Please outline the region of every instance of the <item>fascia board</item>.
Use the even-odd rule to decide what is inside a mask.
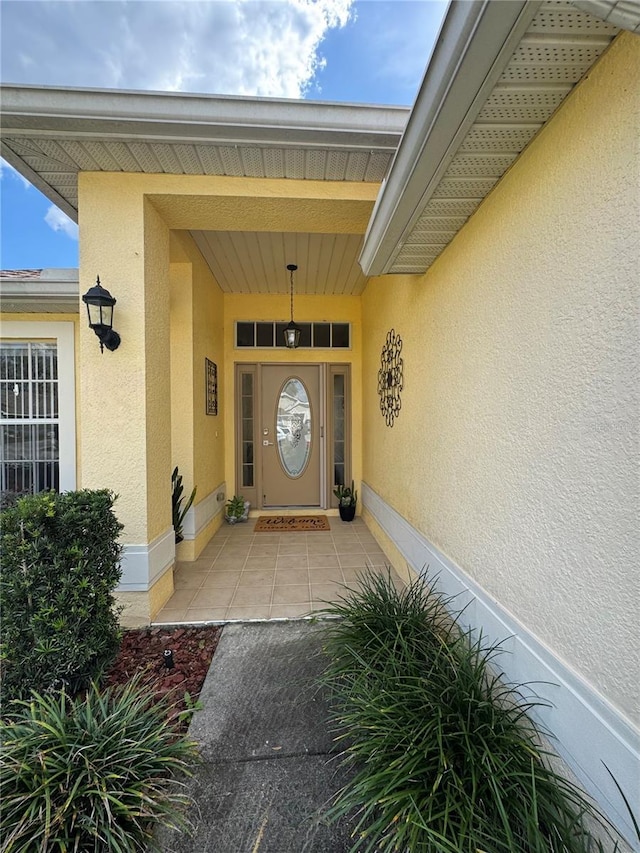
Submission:
[[[635,0],[573,0],[574,5],[578,8],[617,27],[636,33],[640,33],[640,4]]]
[[[365,238],[359,261],[365,275],[380,275],[388,272],[406,236],[413,226],[499,78],[541,4],[530,0],[471,0],[453,0],[448,10],[404,134],[387,178],[380,190]]]
[[[64,89],[12,85],[0,87],[3,130],[4,135],[67,135],[122,139],[140,138],[176,142],[205,141],[214,143],[357,148],[372,148],[395,152],[410,111],[404,107],[345,104],[325,102],[243,98],[228,96],[209,96],[167,93],[125,92],[112,90]]]
[[[0,306],[1,310],[11,313],[22,311],[33,311],[39,308],[45,311],[53,309],[58,312],[62,309],[71,313],[79,313],[79,286],[77,281],[38,281],[0,280]]]

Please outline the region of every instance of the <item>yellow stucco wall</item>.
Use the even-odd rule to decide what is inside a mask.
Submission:
[[[228,391],[224,414],[226,435],[231,438],[226,443],[226,481],[230,490],[234,489],[235,477],[234,443],[234,415],[233,396],[235,364],[251,362],[274,363],[290,362],[295,363],[339,363],[351,365],[352,425],[352,468],[356,486],[360,481],[362,470],[362,334],[361,297],[311,296],[295,296],[294,315],[297,322],[319,322],[326,321],[351,323],[351,349],[305,349],[289,350],[285,348],[254,349],[234,348],[234,325],[236,321],[290,321],[290,304],[288,296],[245,295],[226,294],[224,300],[225,322],[225,387]]]
[[[171,232],[171,310],[172,464],[179,466],[185,489],[185,504],[194,484],[197,488],[195,505],[202,501],[223,482],[225,437],[223,417],[205,414],[205,357],[218,366],[218,389],[220,401],[224,392],[223,374],[224,362],[224,321],[223,294],[189,235],[183,232]],[[213,531],[205,530],[196,540],[180,543],[179,559],[195,559]]]
[[[219,408],[225,394],[224,373],[224,301],[222,292],[198,251],[194,265],[194,338],[193,361],[194,383],[193,396],[194,416],[194,445],[196,481],[204,496],[220,485],[225,476],[224,459],[225,438],[224,421],[221,416],[206,415],[206,387],[205,358],[217,364]]]
[[[170,407],[169,322],[169,232],[154,208],[132,187],[120,181],[96,180],[105,177],[83,172],[79,175],[80,293],[85,292],[95,281],[96,275],[117,300],[113,325],[123,339],[118,351],[101,354],[93,331],[81,325],[80,358],[81,417],[83,433],[81,452],[84,488],[110,487],[119,494],[118,513],[125,526],[124,543],[149,543],[171,525],[170,492]]]
[[[625,34],[590,72],[425,276],[386,277],[370,281],[363,298],[364,479],[390,504],[629,718],[640,719],[638,528],[639,305],[638,228],[640,217],[638,142],[640,135],[640,38]],[[376,386],[381,350],[387,331],[393,327],[403,337],[404,385],[401,413],[391,431],[380,416]]]
[[[171,410],[170,341],[169,229],[150,202],[145,200],[144,208],[145,318],[146,409],[145,414],[147,437],[146,458],[147,482],[147,541],[151,541],[165,532],[172,523],[170,494],[171,454]]]
[[[172,467],[178,466],[185,485],[194,482],[193,431],[193,383],[194,379],[193,366],[193,301],[192,264],[183,262],[177,263],[171,261],[170,268],[170,292],[171,296],[170,331],[171,389],[171,419]]]

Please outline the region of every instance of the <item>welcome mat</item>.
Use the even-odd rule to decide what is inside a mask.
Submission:
[[[330,525],[327,517],[323,515],[314,515],[310,516],[260,516],[257,520],[254,528],[255,532],[273,532],[296,531],[317,531],[330,530]]]

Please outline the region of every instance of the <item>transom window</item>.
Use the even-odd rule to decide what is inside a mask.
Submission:
[[[240,348],[285,348],[284,331],[288,324],[284,322],[237,321],[235,325],[235,347]],[[348,349],[351,345],[349,323],[332,323],[328,322],[308,323],[295,322],[301,330],[299,348]]]
[[[60,485],[58,357],[56,342],[15,341],[1,343],[0,348],[0,488],[1,492],[26,493],[52,489],[58,490]]]

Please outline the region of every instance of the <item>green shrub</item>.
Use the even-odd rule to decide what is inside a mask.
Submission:
[[[153,844],[153,831],[156,824],[185,829],[184,809],[190,802],[178,777],[190,774],[189,767],[196,758],[195,744],[176,734],[167,723],[167,704],[150,702],[148,693],[136,678],[124,688],[109,688],[102,693],[92,684],[84,699],[69,699],[63,691],[47,697],[35,694],[30,701],[17,702],[12,720],[0,724],[2,751],[0,774],[3,802],[1,821],[2,853],[43,853],[69,851],[143,851]]]
[[[398,592],[390,578],[366,573],[360,587],[326,611],[342,618],[328,622],[326,648],[331,658],[326,677],[334,696],[334,720],[347,762],[354,769],[352,780],[339,794],[329,814],[334,819],[358,813],[353,851],[436,853],[581,853],[605,849],[586,829],[585,818],[602,819],[582,792],[553,770],[541,742],[541,734],[527,714],[539,702],[525,702],[518,687],[505,686],[491,664],[500,646],[486,646],[446,617],[446,601],[420,580]]]
[[[2,511],[0,601],[2,616],[0,639],[2,670],[1,697],[3,701],[27,697],[32,689],[41,692],[66,683],[72,692],[87,684],[114,658],[119,642],[118,614],[113,594],[121,575],[120,565],[121,547],[117,540],[122,528],[112,510],[114,495],[106,490],[86,491],[58,494],[51,492],[23,497],[12,507]]]

